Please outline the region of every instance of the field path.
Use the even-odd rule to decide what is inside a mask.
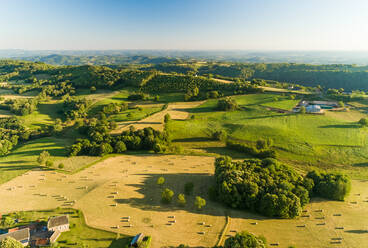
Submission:
[[[147,127],[151,127],[157,130],[163,131],[164,125],[164,116],[169,113],[172,119],[176,119],[183,120],[188,118],[189,114],[189,109],[194,108],[204,103],[204,101],[197,101],[195,102],[182,102],[170,103],[167,108],[148,117],[138,121],[133,121],[123,122],[118,125],[117,129],[113,130],[112,133],[120,133],[125,130],[129,130],[130,126],[134,126],[137,129],[142,129]]]
[[[231,219],[227,214],[226,217],[226,223],[222,231],[216,246],[220,246],[223,245],[225,236],[228,231],[230,225]]]

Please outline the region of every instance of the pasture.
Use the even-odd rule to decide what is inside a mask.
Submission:
[[[0,186],[0,195],[2,202],[0,209],[1,213],[18,211],[51,209],[59,207],[73,207],[83,211],[88,225],[101,229],[131,235],[141,232],[153,236],[152,247],[165,247],[176,246],[181,243],[196,246],[210,247],[216,244],[226,222],[226,214],[230,217],[229,227],[225,231],[225,235],[233,235],[235,231],[247,230],[257,235],[264,235],[270,244],[278,243],[280,248],[295,245],[299,247],[363,247],[368,245],[365,217],[368,213],[368,181],[353,180],[352,193],[345,202],[338,202],[316,199],[306,207],[303,217],[291,220],[265,218],[252,213],[230,209],[209,200],[207,194],[208,188],[213,182],[213,157],[162,155],[123,155],[109,158],[73,175],[66,175],[52,171],[32,170]],[[175,200],[177,195],[184,192],[184,185],[188,182],[194,182],[194,193],[186,197],[187,201],[186,206],[179,206]],[[161,203],[161,190],[167,186],[175,192],[173,203],[168,204]],[[196,210],[193,205],[194,197],[198,195],[203,197],[208,201],[203,210]],[[156,182],[161,175],[166,179],[162,188]]]
[[[281,113],[269,110],[264,106],[274,106],[277,102],[279,108],[290,108],[292,100],[280,99],[275,103],[273,94],[254,94],[252,95],[234,96],[240,106],[240,110],[230,112],[216,111],[216,100],[210,100],[194,109],[187,110],[196,117],[183,121],[171,121],[168,126],[174,140],[187,141],[202,140],[205,144],[215,130],[225,129],[230,137],[246,141],[255,141],[260,138],[273,138],[274,146],[279,153],[280,159],[291,163],[301,163],[305,166],[316,166],[327,168],[353,169],[358,174],[364,172],[366,177],[366,170],[360,166],[368,160],[368,145],[367,141],[368,129],[360,127],[357,123],[360,117],[367,116],[356,110],[348,112],[328,112],[324,115]]]

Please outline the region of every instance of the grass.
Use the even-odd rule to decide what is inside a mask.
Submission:
[[[216,111],[216,100],[210,100],[195,109],[191,110],[195,117],[189,120],[181,121],[171,121],[168,126],[174,140],[208,139],[214,130],[224,129],[232,137],[247,141],[254,141],[260,138],[272,138],[282,160],[287,161],[298,161],[310,165],[333,168],[337,165],[348,165],[361,172],[365,169],[354,166],[368,160],[368,128],[360,128],[353,117],[345,119],[345,115],[362,117],[361,113],[357,114],[344,112],[337,112],[320,115],[283,114],[266,110],[261,106],[278,106],[286,109],[293,104],[295,100],[284,100],[273,102],[275,95],[269,94],[254,94],[234,97],[243,110],[228,112]],[[368,175],[365,171],[364,177]]]
[[[39,154],[44,150],[49,151],[51,155],[53,160],[57,160],[63,158],[67,155],[66,146],[71,144],[73,142],[70,140],[62,139],[60,138],[48,137],[31,141],[19,146],[15,149],[8,155],[0,158],[0,184],[10,180],[22,174],[31,169],[38,168],[39,166],[36,161]]]
[[[118,122],[129,121],[133,121],[140,120],[144,118],[162,110],[162,107],[145,107],[147,108],[142,108],[141,110],[137,108],[129,109],[119,114],[113,115],[111,117],[110,116],[111,120]]]
[[[83,213],[74,209],[66,209],[58,208],[58,209],[38,211],[29,211],[21,212],[22,220],[18,225],[25,225],[31,222],[40,221],[46,223],[49,217],[61,215],[68,214],[69,218],[70,227],[70,231],[62,233],[57,241],[59,245],[58,247],[97,247],[104,248],[102,247],[110,248],[127,247],[131,238],[127,236],[123,235],[119,235],[119,238],[116,233],[106,231],[90,227],[86,225],[84,218]]]
[[[62,118],[62,117],[59,113],[59,112],[62,108],[62,103],[58,101],[53,101],[45,103],[40,103],[38,106],[37,110],[30,114],[25,116],[21,116],[19,117],[23,122],[26,127],[33,129],[35,129],[54,124],[56,118]]]

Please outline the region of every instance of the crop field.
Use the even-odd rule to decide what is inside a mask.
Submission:
[[[209,200],[207,194],[209,186],[213,184],[213,157],[166,155],[126,155],[109,158],[73,175],[66,175],[56,172],[35,169],[0,186],[0,196],[2,200],[0,212],[5,213],[10,212],[49,209],[60,207],[81,209],[85,215],[86,223],[90,226],[127,235],[134,235],[141,232],[154,237],[152,247],[170,247],[183,243],[192,246],[202,246],[206,247],[215,245],[226,223],[226,214],[230,217],[229,225],[225,231],[225,235],[233,235],[235,231],[246,230],[257,235],[264,235],[270,244],[278,243],[280,248],[295,245],[299,247],[358,247],[357,244],[368,245],[366,237],[367,225],[364,216],[368,215],[368,182],[354,180],[351,194],[345,202],[328,201],[317,199],[308,204],[302,217],[290,220],[266,218],[252,213],[230,209]],[[184,185],[188,182],[194,182],[194,193],[186,198],[186,206],[176,205],[176,196],[184,191]],[[161,190],[167,187],[175,192],[173,203],[168,204],[161,203]],[[195,210],[193,202],[196,195],[206,198],[207,204],[203,210]],[[157,185],[156,181],[161,175],[166,179],[163,186]]]

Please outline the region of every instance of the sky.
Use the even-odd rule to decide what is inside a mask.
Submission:
[[[333,50],[355,51],[368,50],[368,1],[364,0],[201,0],[0,0],[0,49],[59,50],[108,50],[131,49],[190,50]]]

